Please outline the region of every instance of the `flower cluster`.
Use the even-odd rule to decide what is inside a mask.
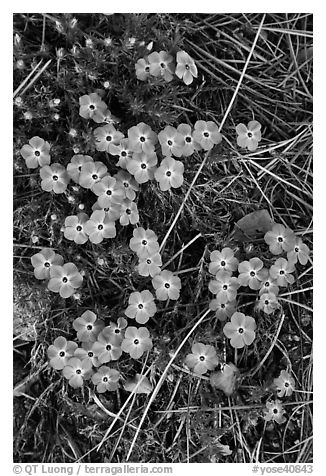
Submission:
[[[37,279],[42,280],[48,280],[47,288],[55,293],[59,293],[62,298],[67,298],[73,295],[78,288],[82,285],[83,279],[75,264],[69,262],[64,264],[64,260],[62,256],[55,253],[52,249],[44,248],[38,253],[34,254],[31,258],[31,262],[34,268],[34,274]]]
[[[56,370],[60,370],[70,386],[74,388],[82,387],[85,381],[91,380],[99,393],[117,390],[119,386],[120,372],[113,368],[105,364],[115,363],[119,360],[123,352],[128,353],[133,359],[139,359],[145,351],[151,350],[152,342],[148,329],[144,327],[137,328],[133,327],[127,327],[127,321],[122,317],[118,319],[116,323],[111,321],[107,327],[102,319],[98,319],[95,313],[88,310],[73,321],[73,327],[81,344],[79,347],[75,341],[68,341],[63,337],[58,337],[49,347],[47,352],[50,366]]]
[[[184,51],[177,52],[176,59],[176,65],[175,67],[174,57],[165,51],[156,52],[156,50],[144,58],[140,58],[135,65],[136,75],[139,80],[146,81],[151,76],[158,78],[162,78],[167,82],[171,82],[174,74],[179,78],[183,80],[186,85],[192,84],[194,78],[197,78],[198,74],[197,68],[193,59]]]

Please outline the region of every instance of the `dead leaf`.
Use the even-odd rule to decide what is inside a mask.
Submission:
[[[239,372],[238,368],[234,364],[230,363],[224,366],[223,370],[216,372],[212,373],[210,377],[210,382],[212,387],[216,388],[223,391],[225,395],[230,396],[234,392],[236,385]]]
[[[153,388],[148,378],[137,373],[133,379],[128,379],[124,385],[124,389],[129,392],[133,392],[139,394],[148,394],[152,392]]]
[[[266,209],[261,209],[263,210],[258,210],[246,215],[238,221],[235,225],[234,239],[240,241],[248,241],[248,239],[258,237],[256,236],[260,234],[264,234],[268,231],[272,229],[273,221],[269,213]]]

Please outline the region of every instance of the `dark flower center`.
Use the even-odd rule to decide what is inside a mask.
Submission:
[[[269,304],[269,300],[265,300],[264,303],[266,306]]]
[[[112,142],[112,136],[108,135],[107,137],[106,135],[106,141],[110,142],[111,140]]]
[[[58,176],[57,175],[53,175],[53,178],[52,176],[53,181],[57,181],[58,180]]]
[[[79,165],[78,168],[79,171],[81,171],[82,167],[82,165]]]
[[[143,304],[139,304],[138,307],[140,310],[143,309],[144,305],[143,307]]]
[[[149,66],[145,66],[144,70],[145,72],[149,72],[150,71],[150,67]]]
[[[289,383],[288,382],[284,382],[284,386],[287,387],[289,387]]]
[[[139,138],[140,142],[145,142],[146,140],[147,139],[143,136],[142,136]]]
[[[109,344],[106,345],[106,350],[109,351],[112,349],[112,346]]]
[[[273,410],[274,415],[275,414],[279,413],[278,412],[278,411],[275,407]]]
[[[115,334],[120,334],[120,329],[118,328],[117,327],[114,331]]]
[[[122,157],[126,157],[127,155],[126,151],[121,151],[121,155]]]
[[[299,251],[299,247],[296,247],[295,246],[294,251],[298,253]]]
[[[284,275],[285,273],[285,271],[284,270],[280,270],[279,273],[280,275]]]
[[[265,283],[265,287],[269,287],[270,283],[268,281]]]
[[[90,324],[88,324],[86,328],[88,331],[92,330],[93,328],[94,327]]]
[[[170,140],[168,140],[167,143],[169,146],[172,146],[173,144],[174,143]]]
[[[206,136],[206,138],[209,137],[209,133],[208,132],[204,132],[203,134],[205,138]]]
[[[186,70],[190,70],[188,69],[190,68],[188,64],[186,64],[185,67]]]
[[[205,356],[200,356],[199,359],[201,361],[205,361]]]
[[[221,289],[226,290],[228,289],[228,286],[226,284],[222,286],[224,287]]]
[[[222,260],[220,264],[223,268],[226,264],[226,263],[223,259],[223,262]]]
[[[68,282],[68,278],[67,277],[63,277],[62,280],[63,283],[67,283]]]
[[[131,214],[131,210],[130,209],[126,209],[126,214],[129,215]]]
[[[50,267],[50,263],[49,262],[45,262],[44,265],[44,267],[49,268]]]
[[[185,138],[185,142],[190,143],[192,140],[192,138],[188,136]]]
[[[166,174],[166,176],[170,177],[172,175],[171,171],[167,171]]]
[[[82,228],[79,224],[76,228],[76,229],[78,232],[82,231]]]
[[[284,241],[282,236],[279,236],[277,239],[279,243],[280,241],[280,243]]]
[[[139,340],[137,339],[135,339],[134,342],[135,345],[138,345],[139,344]]]
[[[94,355],[95,354],[91,351],[88,352],[88,357],[92,358]]]
[[[142,169],[146,169],[147,168],[147,164],[143,163],[142,162],[141,167]]]
[[[123,182],[125,188],[128,188],[129,187],[129,183],[127,182]]]
[[[76,372],[76,374],[80,375],[82,373],[81,369],[77,369]]]
[[[161,62],[160,65],[160,66],[163,70],[166,66],[165,63]]]
[[[92,177],[93,180],[97,180],[98,179],[98,175],[97,174],[93,174]]]
[[[241,334],[244,332],[244,329],[240,327],[238,330],[238,333]]]
[[[95,108],[95,107],[92,103],[90,106],[89,104],[89,109],[94,110]]]
[[[145,246],[147,245],[147,241],[146,240],[142,240],[141,244]]]
[[[253,271],[251,271],[250,274],[251,277],[254,277],[256,273]]]
[[[167,287],[167,289],[170,288],[170,284],[169,283],[165,283],[164,285],[166,289]]]
[[[146,262],[149,266],[151,264],[151,260],[149,259],[147,259]]]
[[[107,377],[103,377],[102,381],[105,383],[109,382],[108,381],[108,378]]]
[[[108,195],[112,195],[112,191],[111,190],[107,190],[106,193]]]
[[[63,351],[62,350],[59,354],[60,357],[64,357],[65,356],[65,352]]]
[[[40,153],[37,149],[34,153],[35,156],[38,157],[40,156]]]
[[[248,138],[252,138],[253,134],[251,132],[247,132],[247,134]]]
[[[103,230],[103,225],[101,224],[98,225],[98,230]]]
[[[226,305],[225,304],[221,304],[221,309],[225,309]]]

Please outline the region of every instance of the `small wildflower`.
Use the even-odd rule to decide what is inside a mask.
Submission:
[[[31,111],[27,111],[23,113],[24,119],[28,121],[31,121],[33,119],[33,115]]]
[[[144,258],[140,258],[139,261],[137,268],[138,273],[142,276],[149,276],[153,277],[161,272],[162,260],[160,253],[157,252],[151,256],[146,257]]]
[[[183,150],[184,141],[183,137],[177,130],[177,129],[171,126],[166,126],[163,130],[159,132],[158,137],[161,147],[163,156],[171,156],[173,155],[177,157],[181,157]]]
[[[76,331],[78,340],[82,342],[96,342],[97,337],[104,327],[104,320],[98,319],[95,313],[91,311],[87,310],[80,317],[76,318],[73,322],[73,327]]]
[[[68,341],[62,336],[58,336],[54,341],[52,345],[50,345],[47,351],[47,355],[50,361],[50,366],[56,370],[62,370],[65,366],[69,358],[73,356],[77,346],[76,342]]]
[[[293,284],[295,280],[294,276],[290,273],[294,273],[295,267],[293,263],[288,261],[284,258],[278,258],[275,262],[270,269],[270,274],[271,278],[276,280],[278,286],[285,287],[289,284]]]
[[[197,151],[201,149],[201,145],[196,142],[195,141],[192,134],[192,130],[190,126],[187,124],[181,123],[183,124],[178,125],[177,130],[178,134],[179,132],[183,138],[183,142],[182,155],[186,157],[187,157],[193,154],[195,150]]]
[[[57,215],[56,214],[52,214],[50,218],[51,218],[52,221],[56,221],[57,219]]]
[[[70,297],[75,291],[77,289],[82,285],[83,279],[82,275],[79,272],[75,264],[71,263],[67,263],[61,266],[57,265],[51,266],[50,271],[50,279],[48,285],[48,289],[56,293],[59,293],[61,297],[66,298]]]
[[[256,150],[261,139],[261,124],[257,121],[250,121],[246,127],[245,124],[241,123],[236,126],[236,131],[238,135],[237,140],[237,145],[243,148],[248,148],[249,151],[254,151]]]
[[[286,419],[284,416],[285,411],[282,406],[281,402],[277,399],[274,401],[266,402],[266,410],[264,410],[264,417],[265,421],[275,421],[279,424],[285,423]]]
[[[52,108],[56,108],[58,105],[59,107],[59,105],[61,101],[59,98],[54,98],[56,99],[51,99],[49,102],[49,107]]]
[[[94,44],[92,39],[88,38],[85,41],[85,46],[88,48],[93,48]]]
[[[125,191],[125,194],[126,198],[132,201],[136,198],[136,194],[135,192],[139,190],[139,185],[136,181],[133,176],[128,173],[127,171],[121,170],[114,176],[123,186]]]
[[[153,46],[153,41],[151,41],[146,47],[147,50],[150,51],[152,50]]]
[[[156,133],[152,130],[150,126],[142,122],[128,129],[129,146],[132,151],[138,153],[143,152],[146,154],[152,154],[155,149],[155,145],[158,139]]]
[[[288,250],[287,257],[288,261],[294,264],[295,264],[299,261],[300,265],[306,265],[308,261],[310,251],[307,245],[303,243],[302,239],[298,237],[296,237],[293,245],[291,249],[292,250]]]
[[[279,309],[279,304],[277,298],[275,294],[271,292],[269,292],[261,295],[258,303],[258,309],[260,309],[266,314],[272,314],[278,307]]]
[[[100,210],[105,212],[105,216],[107,220],[107,221],[114,222],[120,218],[120,211],[121,205],[113,203],[111,203],[106,207],[101,207],[98,202],[97,200],[93,205],[92,208],[93,211],[97,211]]]
[[[82,342],[82,343],[81,347],[76,349],[73,356],[81,360],[87,359],[91,362],[92,366],[96,367],[100,367],[100,363],[98,359],[95,355],[93,349],[92,351],[93,342]]]
[[[131,37],[127,39],[125,43],[125,47],[129,49],[132,49],[134,46],[136,42],[136,38],[132,37]]]
[[[56,112],[53,116],[53,120],[58,121],[60,120],[60,115],[57,113]]]
[[[193,137],[196,142],[201,145],[204,150],[208,150],[212,149],[215,144],[219,144],[222,140],[222,137],[215,122],[211,121],[206,122],[202,120],[200,120],[195,123],[194,128]]]
[[[209,272],[212,274],[216,275],[216,273],[222,270],[229,272],[236,271],[239,263],[238,259],[234,257],[234,253],[231,248],[225,247],[220,251],[214,250],[210,253],[210,257]]]
[[[143,227],[139,227],[133,230],[133,237],[130,241],[130,245],[131,250],[136,252],[139,258],[145,258],[154,254],[159,251],[159,247],[157,235],[156,236],[155,232],[149,229],[145,230]]]
[[[118,389],[119,385],[118,380],[119,382],[120,374],[117,370],[110,368],[106,366],[101,366],[98,370],[92,377],[92,382],[96,385],[96,389],[98,393],[103,393],[107,391],[114,391]]]
[[[119,346],[120,345],[124,337],[124,330],[127,326],[128,324],[127,320],[122,317],[118,318],[117,323],[110,321],[110,325],[106,327],[106,333],[109,337],[111,343],[112,342],[114,345]]]
[[[185,364],[197,374],[201,375],[205,374],[208,370],[212,370],[219,364],[219,360],[217,356],[216,351],[214,347],[210,345],[206,345],[202,343],[194,343],[192,346],[192,353],[187,355],[185,359]]]
[[[259,291],[259,295],[261,295],[267,293],[273,293],[274,295],[278,295],[279,291],[279,288],[275,279],[272,279],[269,275],[268,277],[264,279],[261,283],[261,286]]]
[[[152,280],[152,284],[155,290],[157,299],[161,301],[164,301],[168,299],[176,300],[180,297],[181,282],[180,278],[172,273],[172,272],[167,270],[163,270],[158,274],[155,275]]]
[[[18,59],[20,60],[17,60],[16,64],[16,68],[20,70],[21,70],[25,69],[25,64],[23,60],[22,59]]]
[[[111,143],[116,145],[120,143],[121,139],[124,139],[124,134],[116,130],[112,124],[107,124],[107,125],[99,127],[94,130],[95,146],[98,151],[104,151],[109,152],[109,147]]]
[[[98,204],[103,208],[110,206],[112,204],[121,204],[125,196],[125,191],[121,184],[114,178],[109,175],[107,175],[99,181],[93,185],[92,190],[98,197]]]
[[[153,179],[156,168],[157,160],[157,156],[155,152],[149,154],[145,154],[143,151],[142,153],[134,153],[132,158],[128,161],[126,166],[129,173],[133,175],[136,181],[140,184],[146,183],[148,181]]]
[[[139,80],[144,81],[150,76],[150,66],[149,62],[145,59],[144,58],[140,58],[135,64],[136,76]]]
[[[100,333],[97,337],[97,341],[93,343],[92,349],[101,364],[109,362],[113,360],[118,360],[122,354],[122,350],[119,343],[113,341],[111,337],[111,332],[106,326]]]
[[[23,104],[23,99],[19,96],[18,96],[14,99],[14,103],[17,107],[21,107]]]
[[[88,215],[84,213],[81,213],[76,216],[69,216],[65,218],[65,225],[64,234],[65,238],[78,244],[85,244],[88,240],[88,236],[84,230],[84,225],[89,219]]]
[[[121,139],[119,144],[117,145],[112,142],[109,145],[109,153],[114,156],[118,156],[120,158],[119,159],[116,165],[121,168],[126,169],[127,162],[132,158],[133,151],[129,148],[129,139],[127,138],[123,138],[125,139]]]
[[[178,188],[182,186],[184,178],[183,179],[184,166],[182,162],[178,161],[171,157],[167,157],[162,160],[160,165],[157,169],[154,174],[155,178],[159,183],[160,189],[165,192],[171,188]]]
[[[244,262],[239,263],[238,270],[239,272],[238,281],[241,286],[249,286],[250,289],[257,290],[261,288],[261,282],[267,278],[268,272],[266,268],[263,268],[264,264],[259,258],[256,257]]]
[[[115,225],[106,214],[105,210],[95,210],[91,215],[89,220],[86,223],[84,228],[86,233],[89,235],[89,239],[92,243],[97,244],[102,242],[104,238],[114,238],[116,235],[116,230]]]
[[[192,84],[194,76],[196,79],[198,75],[197,68],[195,64],[193,59],[189,55],[189,54],[184,51],[179,51],[176,56],[177,64],[176,68],[175,73],[179,78],[183,80],[186,85]]]
[[[210,291],[211,292],[216,295],[216,299],[220,302],[225,304],[229,301],[234,301],[236,297],[237,293],[237,289],[239,288],[239,283],[237,278],[231,276],[231,273],[224,271],[219,271],[216,275],[215,279],[210,281],[208,286]]]
[[[111,46],[112,42],[112,39],[110,37],[106,37],[103,41],[104,41],[105,46]]]
[[[242,348],[246,345],[251,345],[255,339],[256,333],[255,335],[256,324],[255,319],[240,312],[235,312],[231,317],[231,322],[226,323],[223,329],[223,332],[228,339],[229,337],[231,346],[235,348]]]
[[[166,82],[172,81],[173,77],[174,70],[173,63],[173,57],[165,51],[153,52],[148,55],[148,61],[150,65],[150,74],[156,77],[163,77]]]
[[[295,388],[295,382],[294,380],[287,371],[283,370],[282,370],[278,378],[274,378],[273,383],[274,387],[277,389],[277,393],[278,397],[287,397],[292,395],[293,391]]]
[[[271,231],[268,231],[264,236],[265,242],[269,245],[269,249],[272,254],[278,255],[284,252],[282,251],[290,252],[294,245],[296,237],[294,233],[291,229],[287,228],[281,224],[274,224]]]
[[[105,81],[103,84],[103,86],[105,89],[109,89],[110,87],[111,86],[109,81]]]
[[[227,318],[232,316],[236,310],[237,305],[237,301],[230,301],[226,303],[222,303],[218,300],[216,299],[212,299],[209,304],[209,306],[210,310],[215,311],[215,315],[217,319],[221,321],[225,321]]]
[[[134,225],[139,222],[139,215],[137,205],[136,203],[127,199],[126,199],[121,203],[120,214],[120,223],[122,226],[126,226],[130,224]]]
[[[102,179],[107,172],[107,167],[100,161],[88,161],[82,165],[80,171],[79,180],[79,184],[83,187],[87,189],[92,189],[94,185]]]
[[[52,250],[48,248],[44,248],[38,253],[34,254],[31,258],[31,262],[34,268],[34,275],[37,279],[42,280],[50,278],[50,270],[53,265],[57,265],[59,266],[63,265],[64,261],[61,255],[57,254]]]
[[[155,314],[157,309],[154,301],[154,297],[151,292],[147,290],[144,290],[140,292],[134,292],[129,296],[128,305],[127,309],[124,311],[127,317],[134,319],[140,324],[144,324]]]
[[[146,327],[142,327],[138,328],[132,326],[126,328],[124,340],[122,342],[121,347],[124,352],[128,353],[132,358],[137,359],[141,357],[145,351],[149,351],[153,346],[149,331]]]
[[[70,386],[74,388],[78,388],[83,386],[84,380],[88,380],[92,374],[92,363],[87,359],[80,360],[79,358],[73,357],[68,360],[68,361],[62,372],[63,376],[67,379]]]
[[[58,163],[54,163],[51,165],[46,165],[40,168],[40,176],[42,180],[41,183],[41,187],[44,191],[48,192],[52,191],[57,194],[63,193],[67,188],[70,178],[67,173],[65,167]]]
[[[102,119],[103,113],[107,108],[107,106],[105,103],[97,93],[92,93],[89,95],[84,95],[79,98],[79,102],[80,106],[79,113],[80,116],[86,119],[93,119],[94,121],[97,119]]]
[[[29,140],[29,144],[25,144],[20,150],[20,152],[25,161],[28,168],[34,169],[38,167],[38,166],[42,166],[49,165],[51,157],[49,152],[50,150],[50,144],[43,139],[38,136],[35,136]]]

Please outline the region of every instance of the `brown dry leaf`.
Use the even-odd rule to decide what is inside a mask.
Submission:
[[[269,213],[266,209],[261,209],[263,210],[258,210],[246,215],[242,218],[235,224],[234,239],[240,241],[246,241],[250,238],[254,238],[260,234],[264,234],[268,231],[272,229],[273,221]]]
[[[234,364],[230,363],[224,366],[223,370],[216,372],[212,373],[210,377],[210,382],[212,387],[224,391],[225,395],[230,396],[234,391],[236,387],[237,379],[239,372],[238,368]]]
[[[129,392],[133,392],[139,394],[148,394],[152,392],[153,388],[150,382],[146,376],[143,376],[137,373],[133,379],[128,379],[124,385],[124,389]]]

